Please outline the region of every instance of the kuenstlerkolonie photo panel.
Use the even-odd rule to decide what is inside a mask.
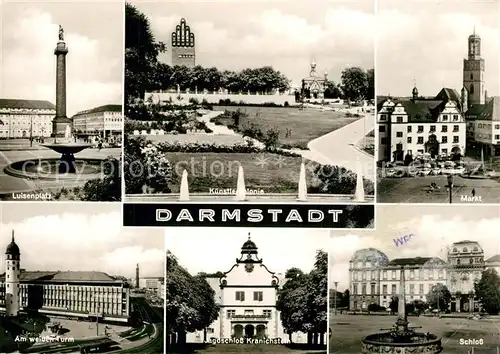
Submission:
[[[461,203],[465,204],[500,203],[500,194],[498,156],[500,152],[500,41],[500,3],[496,1],[403,1],[381,0],[377,2],[377,49],[376,53],[377,73],[377,166],[377,201],[383,203]]]
[[[121,223],[121,209],[118,203],[87,204],[83,203],[12,203],[2,209],[0,231],[0,244],[3,249],[0,266],[0,353],[116,352],[162,353],[164,346],[164,292],[165,257],[163,232],[158,229],[122,228]]]
[[[332,333],[329,344],[329,352],[339,354],[359,353],[402,352],[409,348],[422,353],[494,353],[500,350],[499,332],[500,292],[500,243],[497,233],[500,223],[500,212],[490,206],[448,206],[380,205],[377,209],[379,221],[376,230],[357,230],[352,232],[332,231],[329,249],[329,276],[330,310],[329,325]]]
[[[167,251],[166,292],[166,353],[184,353],[194,351],[201,353],[243,352],[248,353],[326,353],[327,333],[327,277],[328,257],[325,249],[328,239],[328,230],[286,230],[243,228],[167,228],[165,232],[165,243]]]
[[[283,205],[283,220],[273,221],[269,215],[269,223],[283,223],[290,206],[300,204],[305,213],[315,205],[357,205],[357,214],[373,214],[375,170],[374,149],[374,1],[316,1],[313,7],[302,1],[258,3],[231,1],[215,3],[132,1],[126,2],[125,101],[125,161],[124,169],[127,209],[135,211],[138,216],[129,219],[132,225],[152,225],[175,226],[175,217],[170,223],[154,221],[155,214],[144,203],[167,204],[175,209],[181,205],[197,214],[202,207],[196,205],[261,203],[265,211],[278,202]],[[328,217],[328,222],[302,221],[309,227],[342,227]],[[191,226],[214,224],[209,220],[187,224]],[[235,226],[252,226],[246,218]],[[225,224],[217,212],[217,226]]]
[[[2,82],[0,89],[0,199],[20,201],[63,201],[72,200],[95,201],[121,201],[121,151],[123,124],[122,114],[123,28],[123,2],[109,0],[99,4],[99,12],[92,1],[65,1],[61,2],[27,1],[4,1],[2,5],[1,62]]]

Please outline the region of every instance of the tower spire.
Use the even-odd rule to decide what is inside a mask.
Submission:
[[[252,239],[251,238],[251,236],[249,235],[251,235],[249,231],[248,233],[248,240]]]
[[[12,232],[12,242],[15,242],[14,231],[13,229]]]

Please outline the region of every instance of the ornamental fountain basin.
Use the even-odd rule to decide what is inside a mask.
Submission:
[[[381,332],[383,333],[372,334],[362,339],[362,354],[374,353],[395,354],[434,354],[441,353],[443,349],[440,338],[433,334],[414,332],[405,336],[396,336],[391,332]]]

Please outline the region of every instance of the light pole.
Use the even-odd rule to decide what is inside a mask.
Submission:
[[[449,192],[449,202],[451,205],[452,201],[453,183],[453,174],[452,176],[451,174],[447,176],[447,180]]]
[[[33,139],[33,117],[34,116],[30,115],[30,137],[29,135],[30,143],[30,147],[32,147]]]
[[[334,291],[334,314],[336,317],[337,313],[337,289],[338,283],[336,280],[334,283],[335,290]]]

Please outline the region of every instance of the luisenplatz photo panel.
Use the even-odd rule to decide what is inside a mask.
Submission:
[[[121,201],[121,154],[123,123],[122,115],[123,87],[122,81],[123,63],[123,5],[120,1],[102,2],[99,6],[99,11],[95,11],[95,3],[88,2],[3,1],[1,14],[2,30],[0,37],[2,78],[0,88],[0,200],[21,201]]]
[[[379,0],[377,4],[377,76],[376,80],[377,108],[377,203],[450,203],[475,204],[500,202],[500,193],[498,157],[500,153],[500,36],[500,3],[496,1],[401,1]]]
[[[197,204],[266,204],[302,205],[305,210],[315,205],[358,205],[357,214],[373,214],[375,170],[374,118],[374,6],[372,1],[316,1],[313,7],[303,1],[243,3],[234,1],[216,3],[170,2],[165,3],[134,0],[126,3],[125,78],[124,171],[126,202],[125,210],[131,210],[128,220],[149,218],[142,216],[143,203],[182,205],[198,214]],[[155,214],[147,211],[150,220]],[[331,221],[328,226],[337,227]]]
[[[410,349],[417,353],[494,353],[500,350],[499,334],[500,288],[500,242],[497,236],[497,231],[500,225],[500,214],[497,208],[485,205],[459,206],[379,205],[377,210],[379,219],[376,230],[333,231],[328,249],[329,261],[330,326],[332,333],[329,344],[329,353],[397,353]]]
[[[121,227],[121,209],[119,203],[49,203],[12,203],[1,210],[0,241],[2,250],[0,272],[0,353],[34,353],[77,352],[162,353],[164,346],[164,333],[165,256],[163,234],[159,229],[152,230]]]
[[[173,353],[232,353],[236,352],[255,353],[326,353],[327,335],[327,296],[328,256],[324,248],[328,240],[328,230],[285,230],[242,228],[206,228],[201,233],[199,228],[167,228],[165,232],[165,243],[167,251],[166,289],[166,353]],[[200,247],[192,248],[193,243]]]

